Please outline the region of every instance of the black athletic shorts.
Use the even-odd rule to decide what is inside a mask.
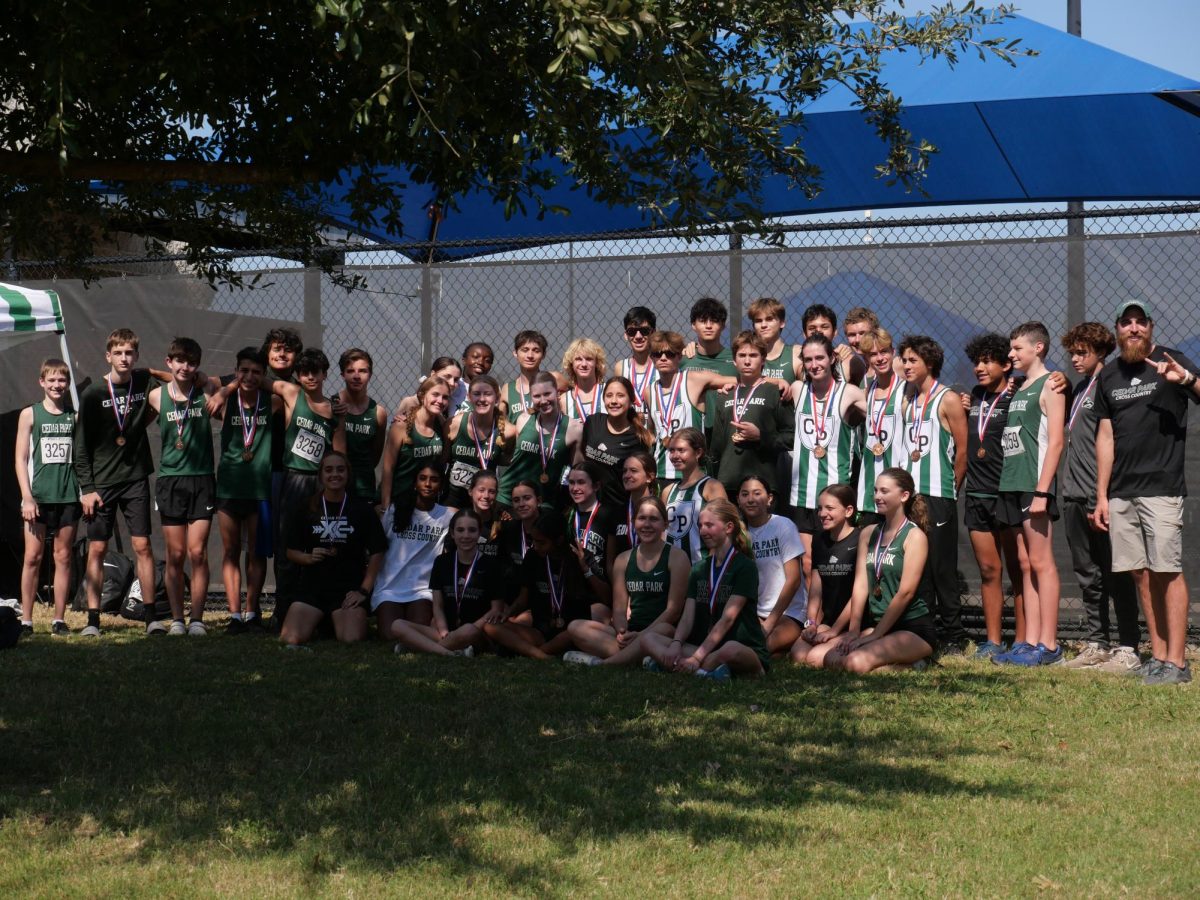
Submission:
[[[817,518],[815,509],[797,506],[793,508],[792,517],[794,523],[799,533],[814,535],[819,533],[823,530]]]
[[[996,513],[996,517],[998,521],[1010,527],[1020,527],[1024,521],[1030,519],[1029,509],[1035,497],[1032,492],[1006,492],[999,493]],[[1051,521],[1057,521],[1059,517],[1058,509],[1055,497],[1050,497],[1047,501],[1047,511]]]
[[[258,499],[230,498],[217,498],[215,504],[217,511],[223,512],[235,519],[243,520],[251,516],[258,516],[260,512],[260,504],[263,502]]]
[[[969,532],[996,532],[1004,530],[1010,526],[998,520],[999,497],[995,495],[987,496],[980,496],[969,494],[965,496],[964,521],[966,528]]]
[[[912,619],[902,620],[893,625],[889,633],[904,632],[911,632],[920,638],[936,651],[938,644],[937,635],[933,615],[925,614]],[[873,627],[874,621],[870,625]]]
[[[204,520],[211,520],[215,505],[215,484],[213,475],[179,475],[159,477],[156,484],[156,500],[162,524],[166,526],[178,526]]]
[[[98,489],[102,504],[91,519],[86,519],[86,536],[89,541],[107,541],[111,539],[115,525],[115,519],[118,507],[123,514],[128,531],[132,537],[149,537],[151,530],[150,492],[147,479],[141,479]]]
[[[60,529],[75,526],[82,516],[82,507],[80,503],[39,503],[36,521],[45,527],[47,536],[55,536]]]

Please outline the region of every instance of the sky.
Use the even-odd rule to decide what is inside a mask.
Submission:
[[[1196,36],[1200,31],[1200,1],[1192,0],[1082,0],[1082,38],[1182,75],[1200,80],[1200,56],[1196,48]],[[1015,3],[1019,15],[1065,31],[1067,0],[1026,0]],[[923,5],[916,0],[913,6]]]

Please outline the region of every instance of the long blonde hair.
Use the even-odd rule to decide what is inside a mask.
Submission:
[[[734,503],[724,498],[706,501],[700,514],[710,514],[718,518],[722,523],[736,525],[732,537],[732,542],[735,549],[753,560],[754,554],[751,539],[745,524],[738,509]]]
[[[561,368],[570,385],[575,386],[575,374],[573,368],[574,361],[581,356],[594,358],[596,364],[595,377],[596,383],[603,384],[607,369],[606,353],[600,344],[589,338],[577,338],[570,343],[566,349],[562,358]]]

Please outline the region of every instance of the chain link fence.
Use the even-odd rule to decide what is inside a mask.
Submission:
[[[556,367],[573,337],[589,336],[606,348],[609,367],[625,354],[621,320],[627,308],[642,304],[657,313],[659,327],[690,335],[688,310],[696,299],[710,295],[727,303],[731,312],[726,338],[749,325],[743,311],[756,297],[775,296],[788,311],[784,340],[798,340],[802,311],[821,302],[841,316],[852,307],[869,306],[897,339],[908,333],[930,334],[946,348],[945,381],[969,386],[974,380],[962,347],[981,331],[1008,333],[1015,324],[1034,318],[1045,323],[1056,340],[1069,326],[1088,319],[1111,325],[1117,303],[1136,296],[1154,306],[1156,340],[1200,361],[1200,203],[1077,209],[1052,209],[986,214],[800,221],[753,233],[730,227],[710,229],[690,238],[671,233],[582,235],[550,244],[504,240],[346,246],[342,280],[300,267],[286,250],[231,256],[250,287],[211,287],[183,270],[181,258],[117,256],[91,261],[86,276],[99,278],[86,289],[79,272],[64,272],[52,263],[12,261],[6,278],[60,291],[79,380],[103,374],[103,339],[111,328],[131,324],[143,337],[143,359],[159,359],[172,335],[187,332],[205,346],[205,369],[231,371],[235,352],[279,323],[298,328],[308,345],[323,346],[335,367],[339,352],[356,345],[371,351],[376,365],[372,393],[389,407],[413,389],[433,357],[459,357],[469,341],[486,340],[495,350],[494,374],[503,381],[516,373],[511,340],[521,329],[538,329],[549,339],[546,367]],[[1193,436],[1188,453],[1189,482],[1200,486],[1200,441]],[[1076,591],[1064,543],[1060,557],[1065,596]],[[974,585],[973,558],[964,537],[960,566]],[[1052,368],[1070,369],[1057,343],[1049,353]],[[1197,504],[1187,504],[1186,533],[1196,535]],[[1188,561],[1191,584],[1200,585],[1200,565]],[[335,371],[329,385],[341,387]]]

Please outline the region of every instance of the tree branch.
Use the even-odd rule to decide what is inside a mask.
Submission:
[[[254,164],[180,160],[139,161],[129,160],[72,159],[63,167],[56,154],[32,154],[0,150],[0,175],[25,181],[50,182],[64,179],[112,182],[202,182],[218,185],[284,184],[302,182],[311,183],[321,180],[322,174],[312,167],[294,168]]]

